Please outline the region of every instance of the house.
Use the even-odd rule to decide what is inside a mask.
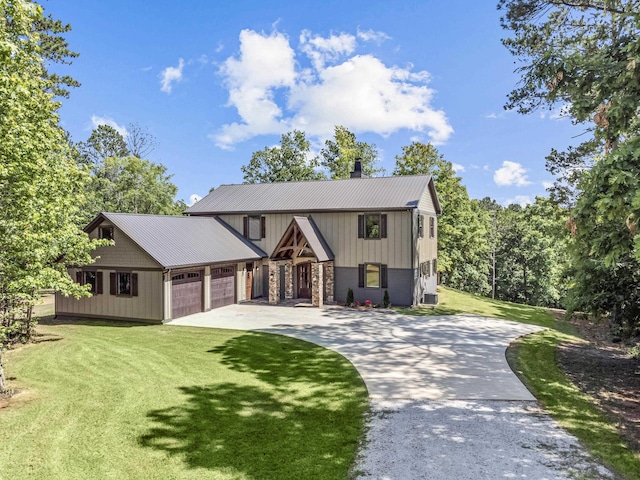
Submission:
[[[130,318],[158,322],[262,296],[273,304],[292,298],[308,299],[314,306],[346,300],[348,290],[353,289],[355,301],[381,304],[386,289],[393,305],[410,305],[435,301],[437,284],[437,216],[441,209],[431,176],[365,177],[357,164],[351,179],[263,184],[223,185],[186,210],[187,217],[102,213],[84,229],[93,238],[112,238],[115,245],[96,249],[96,263],[69,271],[78,282],[90,285],[93,297],[79,299],[56,297],[56,314],[63,316]]]

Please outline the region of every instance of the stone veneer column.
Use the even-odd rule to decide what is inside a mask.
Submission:
[[[323,293],[324,289],[323,280],[323,263],[312,263],[312,305],[315,307],[321,307],[323,304]]]
[[[293,262],[294,261],[290,260],[285,263],[285,299],[294,299],[293,290],[294,292],[293,283]]]
[[[269,261],[269,303],[274,305],[280,303],[280,268],[278,262],[273,261]]]
[[[335,293],[334,290],[335,286],[334,279],[334,262],[325,262],[325,275],[326,285],[325,289],[326,293],[326,302],[330,304],[334,302]]]

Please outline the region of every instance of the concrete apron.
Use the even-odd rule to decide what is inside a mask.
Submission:
[[[168,324],[260,331],[285,335],[311,342],[341,353],[356,367],[368,388],[372,409],[366,443],[360,453],[356,468],[362,478],[389,479],[417,479],[570,478],[576,474],[595,474],[595,478],[609,478],[611,474],[598,465],[578,444],[538,407],[534,398],[509,368],[505,356],[506,347],[517,337],[540,330],[539,327],[470,315],[457,315],[437,317],[408,317],[389,312],[348,310],[339,308],[299,308],[249,304],[229,306],[174,320]]]

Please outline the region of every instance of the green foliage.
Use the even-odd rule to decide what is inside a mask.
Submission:
[[[45,69],[41,43],[47,38],[42,26],[47,22],[39,5],[24,0],[0,3],[0,139],[0,237],[2,241],[0,252],[0,345],[8,343],[20,332],[30,332],[34,322],[30,315],[41,288],[51,288],[76,297],[89,295],[85,287],[75,283],[67,273],[67,265],[84,265],[92,262],[89,252],[102,242],[91,242],[77,226],[79,207],[83,200],[87,178],[74,161],[64,132],[59,126],[56,111],[59,107],[51,92],[51,81]]]
[[[496,298],[521,303],[551,307],[562,307],[566,292],[567,256],[566,234],[563,227],[567,213],[546,198],[537,197],[535,203],[524,208],[514,205],[496,209]]]
[[[134,123],[130,128],[127,140],[111,126],[101,125],[93,130],[88,140],[78,144],[78,162],[90,172],[90,181],[87,188],[87,201],[79,224],[84,225],[102,211],[121,213],[164,214],[181,214],[186,207],[184,201],[174,200],[178,189],[171,181],[172,174],[168,176],[166,166],[139,157],[140,153],[148,152],[155,144],[155,140]]]
[[[114,478],[137,480],[164,480],[170,478],[186,480],[219,479],[347,479],[363,431],[368,393],[356,369],[340,354],[309,343],[278,335],[226,330],[106,322],[94,319],[59,325],[39,325],[44,340],[32,348],[10,351],[6,364],[13,388],[29,392],[29,402],[3,409],[0,418],[0,462],[3,478],[61,479]]]
[[[524,63],[519,69],[522,76],[520,86],[511,93],[507,108],[517,108],[522,113],[529,113],[541,106],[552,108],[558,105],[577,123],[594,122],[588,126],[590,137],[582,144],[565,152],[553,151],[547,159],[547,169],[562,176],[553,192],[554,199],[573,207],[571,225],[574,235],[571,248],[575,281],[571,287],[569,306],[593,312],[608,313],[618,329],[623,324],[630,333],[639,320],[634,309],[628,307],[627,300],[638,297],[632,273],[640,257],[640,240],[637,221],[640,217],[640,150],[638,110],[640,106],[640,4],[637,0],[618,0],[569,2],[557,0],[500,0],[499,7],[507,11],[501,23],[515,35],[503,41],[506,47]],[[607,277],[615,278],[616,288],[609,288]]]
[[[249,163],[241,167],[244,174],[244,183],[267,183],[316,180],[324,179],[324,174],[315,170],[320,166],[317,158],[311,157],[310,145],[303,131],[294,130],[281,136],[280,146],[272,147],[266,147],[260,151],[254,152]]]
[[[346,298],[346,302],[345,302],[347,306],[350,306],[354,304],[354,293],[351,287],[350,289],[349,287],[348,292]]]
[[[328,170],[331,179],[343,179],[350,178],[350,174],[353,170],[355,159],[358,158],[362,160],[362,169],[365,174],[372,177],[383,172],[383,169],[374,167],[378,161],[378,151],[376,145],[360,141],[357,141],[355,134],[351,132],[343,126],[335,126],[334,135],[334,140],[326,140],[324,148],[320,151],[321,165]]]
[[[402,155],[396,155],[396,162],[393,174],[398,176],[407,175],[433,175],[438,170],[439,166],[445,161],[443,155],[439,154],[438,150],[434,146],[429,143],[425,144],[418,142],[414,142],[407,146],[402,146]]]
[[[385,289],[383,299],[383,306],[384,308],[388,308],[390,305],[390,298],[388,290]]]
[[[125,157],[131,155],[123,136],[112,127],[107,125],[99,125],[94,129],[86,142],[80,142],[77,146],[80,156],[81,162],[89,165],[98,166],[106,159],[112,157]]]

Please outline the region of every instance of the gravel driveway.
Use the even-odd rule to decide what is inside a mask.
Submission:
[[[506,347],[515,338],[539,330],[534,326],[470,315],[459,315],[436,317],[409,317],[376,311],[358,311],[335,308],[320,309],[245,304],[230,306],[174,320],[169,324],[261,331],[286,335],[312,342],[339,352],[352,362],[364,379],[370,395],[372,410],[366,442],[363,446],[354,472],[359,478],[393,480],[430,479],[475,479],[521,478],[526,479],[615,478],[592,458],[579,444],[539,408],[535,400],[510,369],[505,358]]]

